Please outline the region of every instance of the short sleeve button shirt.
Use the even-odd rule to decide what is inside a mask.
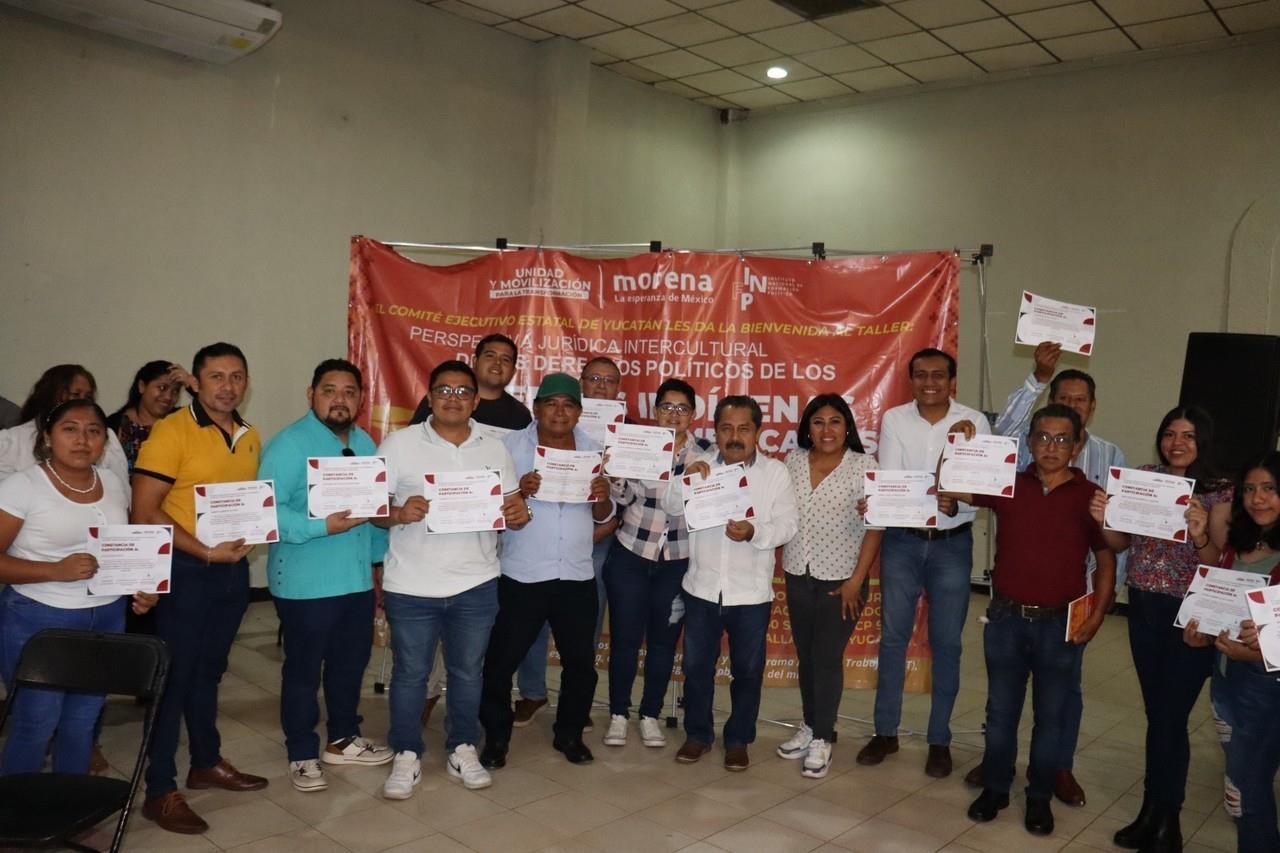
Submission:
[[[796,449],[784,460],[795,492],[800,517],[798,534],[783,548],[783,567],[786,572],[796,575],[809,574],[818,580],[845,580],[853,575],[867,528],[855,507],[863,495],[864,474],[877,467],[873,457],[846,449],[843,459],[814,489],[811,485],[809,450]]]

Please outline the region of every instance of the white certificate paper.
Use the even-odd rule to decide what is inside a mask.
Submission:
[[[938,511],[935,478],[933,472],[906,470],[881,470],[867,471],[864,475],[864,492],[867,501],[866,524],[875,527],[936,528]]]
[[[243,539],[246,544],[261,544],[279,541],[273,480],[265,480],[195,485],[196,538],[207,546]]]
[[[622,400],[607,400],[584,397],[581,401],[582,409],[577,425],[594,441],[601,444],[605,444],[606,429],[611,424],[621,424],[625,421],[626,405]]]
[[[541,475],[541,483],[534,499],[550,502],[582,503],[591,502],[590,492],[592,480],[601,474],[602,462],[601,453],[589,451],[571,451],[538,445],[536,449],[534,459],[534,471]]]
[[[950,432],[943,447],[939,478],[940,491],[1014,497],[1019,442],[1016,438],[992,435],[977,435],[967,441],[959,434]]]
[[[1251,617],[1245,595],[1251,591],[1265,586],[1268,580],[1266,575],[1201,565],[1194,574],[1174,622],[1177,627],[1185,627],[1190,620],[1198,620],[1198,633],[1216,636],[1226,629],[1230,639],[1238,639],[1240,622]]]
[[[1106,487],[1108,501],[1104,517],[1104,529],[1180,542],[1186,542],[1188,533],[1185,514],[1193,492],[1195,480],[1144,470],[1110,467]]]
[[[1063,302],[1038,295],[1024,290],[1021,299],[1015,339],[1015,343],[1034,346],[1047,341],[1061,343],[1063,350],[1087,355],[1091,354],[1096,332],[1096,308]]]
[[[1280,586],[1268,586],[1247,592],[1246,598],[1251,619],[1258,627],[1260,649],[1262,653],[1266,670],[1271,673],[1280,670]]]
[[[670,480],[675,444],[675,432],[670,428],[612,423],[607,426],[604,442],[607,461],[605,472],[608,476],[640,480],[665,482]]]
[[[425,521],[428,533],[450,533],[505,530],[505,519],[502,512],[504,498],[499,472],[491,470],[469,470],[471,471],[424,473],[424,497],[430,502]]]
[[[307,461],[307,500],[308,516],[313,519],[325,518],[330,514],[349,510],[352,518],[385,517],[389,515],[389,503],[385,457],[336,456],[332,457],[310,457]]]
[[[98,571],[88,582],[87,593],[95,595],[132,595],[136,592],[167,593],[170,589],[173,537],[173,528],[169,525],[106,525],[88,528],[87,552],[97,560]]]
[[[689,530],[694,531],[725,525],[729,520],[746,520],[756,517],[750,496],[748,474],[741,463],[712,468],[705,480],[699,475],[686,475],[682,477],[686,525]]]

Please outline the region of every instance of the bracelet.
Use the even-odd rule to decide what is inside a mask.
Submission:
[[[211,560],[212,549],[210,546],[206,546],[206,565],[211,565]]]
[[[1207,547],[1210,543],[1210,537],[1206,536],[1203,544],[1196,544],[1193,538],[1192,543],[1195,547],[1197,551],[1202,550]]]

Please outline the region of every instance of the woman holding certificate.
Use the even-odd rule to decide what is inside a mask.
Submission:
[[[0,670],[11,694],[14,674],[25,643],[42,628],[63,628],[116,632],[123,630],[125,604],[119,595],[90,595],[87,585],[97,570],[96,560],[86,552],[89,527],[128,522],[129,495],[125,485],[111,471],[95,466],[94,461],[102,456],[108,432],[103,411],[91,400],[74,398],[62,402],[41,418],[35,454],[39,464],[22,470],[0,484],[0,581],[8,585],[0,595]],[[95,723],[105,700],[103,696],[32,688],[24,690],[13,708],[0,773],[39,772],[52,738],[54,772],[84,773],[88,771]],[[155,604],[157,595],[138,593],[133,596],[133,611],[143,613]]]
[[[1142,693],[1146,718],[1144,801],[1136,819],[1113,835],[1117,846],[1145,850],[1181,850],[1180,812],[1184,797],[1190,757],[1188,718],[1213,667],[1212,649],[1188,647],[1174,623],[1184,595],[1199,565],[1215,563],[1226,544],[1231,495],[1229,484],[1215,475],[1210,455],[1213,444],[1213,423],[1208,413],[1196,406],[1177,406],[1163,417],[1156,435],[1156,448],[1161,464],[1143,469],[1195,480],[1194,489],[1186,514],[1188,534],[1185,542],[1122,533],[1103,527],[1108,545],[1117,552],[1129,550],[1128,605],[1129,642]],[[1104,523],[1107,498],[1099,492],[1090,507],[1098,523]]]
[[[844,652],[866,600],[865,587],[882,538],[881,530],[868,530],[856,506],[863,497],[864,473],[877,467],[874,458],[864,452],[849,405],[837,394],[822,394],[811,400],[802,414],[797,431],[797,448],[785,458],[799,508],[799,532],[783,549],[787,601],[797,656],[804,725],[776,750],[783,759],[803,759],[801,774],[811,778],[824,778],[830,768],[836,718],[843,690]]]
[[[689,539],[684,516],[668,516],[661,508],[661,496],[683,473],[686,462],[711,447],[711,443],[688,432],[696,411],[696,394],[688,383],[672,377],[661,384],[656,395],[655,420],[658,426],[673,430],[675,435],[672,474],[670,481],[614,480],[613,487],[615,502],[623,509],[616,542],[603,568],[610,618],[609,690],[610,724],[602,742],[609,746],[625,746],[633,685],[636,676],[640,644],[646,643],[644,683],[639,710],[640,737],[645,746],[659,748],[667,743],[658,717],[673,667],[675,648],[681,629],[680,617],[673,610],[689,560]]]

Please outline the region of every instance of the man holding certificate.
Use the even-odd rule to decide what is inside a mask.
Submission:
[[[237,411],[248,389],[247,361],[238,346],[219,342],[200,349],[192,360],[192,404],[157,422],[139,453],[132,477],[132,523],[173,525],[175,550],[171,570],[171,592],[155,607],[157,633],[167,644],[171,657],[168,683],[156,717],[142,814],[168,831],[191,834],[204,832],[209,826],[188,805],[176,787],[176,754],[181,724],[185,718],[192,764],[185,784],[192,789],[216,787],[234,791],[258,790],[267,786],[267,779],[239,772],[221,756],[221,740],[216,724],[219,680],[226,669],[229,652],[248,603],[249,583],[247,555],[253,548],[242,539],[203,543],[196,536],[196,491],[197,485],[251,481],[257,476],[261,443],[257,432]]]
[[[461,361],[445,361],[433,370],[429,379],[432,413],[425,422],[388,435],[377,451],[387,462],[387,487],[393,491],[389,517],[374,519],[374,524],[391,528],[382,584],[390,630],[394,666],[389,691],[390,719],[389,744],[395,755],[382,795],[389,799],[408,799],[421,778],[420,757],[424,750],[420,720],[437,645],[442,641],[448,678],[447,772],[469,789],[486,788],[492,781],[477,757],[483,660],[498,606],[497,529],[518,530],[530,517],[519,492],[514,466],[502,442],[478,429],[472,417],[478,403],[476,375]],[[490,502],[469,500],[468,478],[459,475],[489,476],[502,499],[494,512]],[[443,481],[459,481],[447,489],[440,486]]]
[[[1100,627],[1114,590],[1114,557],[1090,511],[1090,501],[1098,488],[1070,464],[1082,439],[1083,428],[1078,414],[1066,406],[1051,404],[1033,414],[1028,439],[1034,463],[1017,476],[1013,498],[978,494],[947,493],[940,498],[940,508],[953,514],[959,501],[994,510],[998,521],[992,600],[987,612],[984,645],[988,683],[983,791],[967,811],[973,821],[988,822],[1008,805],[1017,754],[1017,732],[1023,708],[1028,676],[1032,678],[1034,723],[1028,773],[1025,826],[1032,834],[1049,835],[1055,827],[1051,809],[1064,709],[1083,648]],[[1066,639],[1069,605],[1086,593],[1085,555],[1091,551],[1096,561],[1095,588],[1099,603],[1070,642]],[[974,424],[961,421],[951,428],[972,435]]]
[[[590,467],[577,466],[586,501],[544,500],[538,496],[544,479],[536,470],[536,459],[558,454],[596,453],[595,469],[599,467],[600,446],[576,428],[581,410],[581,389],[578,380],[564,373],[551,373],[541,380],[534,403],[534,423],[504,440],[518,470],[527,472],[520,479],[520,492],[531,501],[531,522],[522,530],[504,535],[498,590],[499,608],[486,655],[480,717],[487,736],[481,762],[490,769],[505,766],[514,720],[511,698],[511,679],[545,623],[549,623],[563,665],[553,744],[573,764],[589,762],[594,758],[582,739],[597,681],[594,660],[593,636],[598,606],[592,551],[594,525],[612,520],[615,508],[607,480]]]
[[[715,737],[713,714],[714,683],[722,636],[728,633],[732,708],[723,731],[725,769],[744,772],[749,766],[748,746],[754,741],[764,672],[766,638],[773,595],[772,583],[776,549],[787,543],[799,530],[798,510],[790,476],[782,462],[757,452],[757,440],[763,414],[757,401],[747,396],[726,396],[717,403],[714,415],[716,448],[688,463],[680,482],[667,489],[661,505],[667,516],[686,515],[688,493],[712,477],[713,471],[727,465],[742,468],[732,480],[746,494],[716,502],[723,507],[731,503],[748,505],[741,515],[722,516],[720,525],[689,531],[690,560],[682,585],[685,610],[684,660],[686,741],[675,757],[681,763],[694,763],[711,750]]]
[[[267,575],[282,633],[284,650],[280,715],[288,755],[290,779],[297,790],[311,793],[328,787],[320,763],[378,765],[392,761],[392,752],[361,737],[358,709],[362,678],[370,657],[374,611],[372,564],[382,560],[387,534],[365,522],[388,504],[384,462],[374,457],[376,448],[370,436],[353,422],[361,406],[362,378],[359,368],[344,359],[328,359],[318,364],[306,393],[310,411],[276,435],[264,448],[258,478],[274,481],[281,541],[270,545]],[[323,683],[327,723],[327,744],[322,754],[315,730],[320,717],[317,693]],[[323,470],[341,487],[328,494],[328,480],[309,483],[311,473]],[[369,463],[374,463],[381,477],[361,477]]]

